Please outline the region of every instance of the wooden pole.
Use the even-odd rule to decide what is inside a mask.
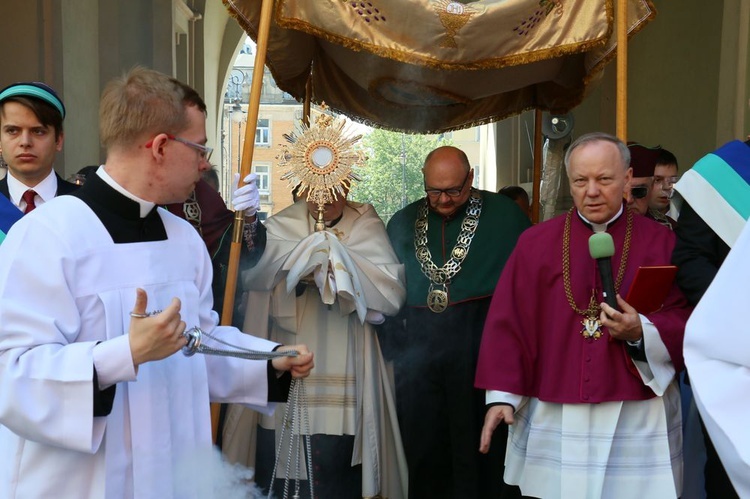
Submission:
[[[248,115],[240,172],[239,186],[245,185],[243,180],[251,171],[257,125],[270,26],[272,14],[273,0],[262,0],[258,34],[256,42],[257,47],[248,106]],[[227,272],[227,277],[221,321],[221,325],[231,325],[232,323],[241,249],[243,242],[243,234],[245,219],[244,211],[236,210],[235,214],[232,239]],[[212,404],[211,410],[212,420],[212,431],[214,443],[218,437],[220,404]]]
[[[627,0],[617,0],[616,5],[616,13],[617,57],[616,110],[616,134],[623,142],[627,143],[627,65],[628,61],[627,46],[627,10],[628,4]]]
[[[534,135],[533,172],[532,212],[532,223],[537,224],[540,220],[540,199],[541,183],[542,161],[542,124],[543,114],[540,109],[535,110]]]
[[[311,106],[312,90],[312,71],[308,77],[305,88],[305,98],[303,104],[303,124],[309,127],[310,123]]]
[[[251,171],[260,102],[271,17],[272,12],[273,0],[263,0],[261,9],[260,22],[256,44],[257,46],[249,100],[247,124],[240,168],[240,175],[239,186],[245,185],[243,180]],[[234,301],[245,217],[243,211],[235,211],[234,228],[230,253],[224,301],[222,313],[222,325],[232,325]]]

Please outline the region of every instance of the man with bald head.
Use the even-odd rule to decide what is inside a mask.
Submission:
[[[690,307],[674,282],[667,298],[654,304],[652,310],[636,310],[623,300],[639,267],[668,265],[676,236],[669,229],[626,208],[623,196],[632,176],[629,149],[617,138],[601,132],[580,136],[567,150],[565,164],[574,205],[567,213],[540,224],[522,234],[500,277],[485,325],[477,369],[476,386],[487,390],[488,411],[481,441],[482,453],[492,449],[492,432],[509,425],[505,482],[519,486],[524,496],[544,498],[677,498],[682,493],[682,442],[679,394],[675,376],[682,368],[682,336]],[[607,233],[613,250],[611,261],[618,310],[604,303],[598,263],[590,256],[589,241],[593,233]]]
[[[425,197],[407,206],[395,214],[388,224],[388,233],[396,253],[406,269],[407,294],[406,303],[396,321],[389,321],[384,333],[391,344],[396,367],[397,403],[409,472],[409,497],[479,498],[497,497],[502,486],[501,476],[505,439],[499,434],[491,456],[482,456],[477,450],[484,413],[484,393],[472,387],[481,332],[494,288],[504,264],[521,232],[529,226],[529,219],[514,202],[505,196],[473,188],[474,173],[464,152],[454,147],[435,148],[426,158],[423,169]]]

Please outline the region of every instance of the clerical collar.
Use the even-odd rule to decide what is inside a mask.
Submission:
[[[145,217],[140,217],[141,203],[130,195],[123,193],[111,179],[106,180],[108,176],[100,168],[99,172],[89,176],[81,188],[70,194],[82,200],[94,212],[110,235],[114,244],[136,243],[154,241],[160,241],[168,239],[167,232],[157,207],[153,206],[151,212]]]
[[[605,232],[610,225],[617,221],[622,214],[624,209],[624,205],[621,205],[619,210],[614,217],[612,217],[607,223],[599,224],[593,223],[587,219],[577,210],[576,211],[580,219],[596,233],[601,232]]]
[[[111,187],[124,196],[136,202],[139,206],[140,218],[145,218],[151,211],[154,207],[155,203],[144,200],[136,196],[128,191],[114,180],[106,171],[102,165],[97,169],[96,174]]]

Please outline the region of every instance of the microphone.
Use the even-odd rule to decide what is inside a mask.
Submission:
[[[592,235],[589,239],[589,249],[591,257],[597,261],[599,271],[602,284],[602,289],[604,300],[607,304],[617,310],[616,292],[612,273],[611,258],[615,252],[615,248],[613,240],[610,234],[605,232],[599,232]]]

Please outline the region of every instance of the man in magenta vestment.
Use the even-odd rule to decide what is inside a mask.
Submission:
[[[666,227],[624,208],[623,195],[632,177],[628,148],[618,139],[604,133],[584,134],[571,145],[564,159],[575,207],[566,214],[540,224],[523,233],[502,274],[486,320],[477,368],[476,387],[486,389],[488,409],[479,450],[487,452],[492,431],[502,422],[510,425],[506,458],[505,482],[519,486],[525,496],[552,498],[676,498],[681,494],[682,466],[679,395],[674,376],[683,369],[682,348],[683,330],[691,308],[674,283],[667,297],[650,310],[636,311],[624,299],[639,266],[669,265],[675,235]],[[596,261],[589,254],[589,238],[596,232],[609,232],[616,247],[611,263],[617,298],[617,310],[602,302],[602,281]]]

